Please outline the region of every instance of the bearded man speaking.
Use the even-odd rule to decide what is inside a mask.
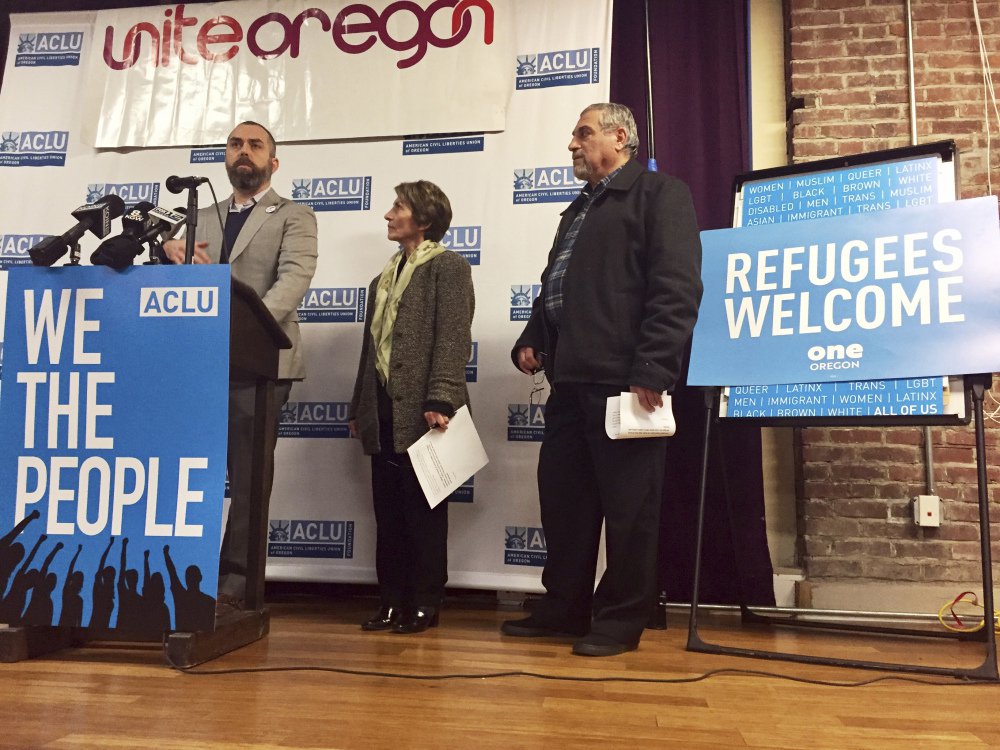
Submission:
[[[233,276],[255,290],[293,344],[291,349],[281,350],[272,421],[267,425],[264,500],[268,501],[273,477],[273,452],[277,437],[280,408],[288,400],[292,382],[305,378],[298,323],[297,310],[308,289],[317,264],[317,223],[312,209],[279,196],[270,186],[272,173],[279,168],[274,137],[262,124],[248,121],[238,124],[226,140],[225,165],[234,192],[228,199],[199,211],[193,263],[230,263]],[[255,385],[231,383],[229,401],[228,467],[232,502],[221,555],[217,615],[244,606],[249,528],[251,462]],[[164,244],[164,252],[173,263],[184,263],[185,243],[175,239]],[[217,216],[226,216],[223,230]]]

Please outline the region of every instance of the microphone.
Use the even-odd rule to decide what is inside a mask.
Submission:
[[[172,210],[160,207],[155,207],[149,211],[149,225],[140,238],[139,242],[148,243],[150,250],[150,259],[147,264],[171,263],[163,248],[163,243],[173,238],[187,222],[186,209],[181,206]]]
[[[84,204],[70,213],[79,222],[61,235],[44,239],[28,251],[33,264],[39,266],[51,266],[77,244],[80,239],[88,230],[99,238],[104,238],[110,233],[111,221],[123,215],[125,207],[124,201],[118,195],[107,195],[92,204]]]
[[[149,210],[155,208],[155,204],[146,201],[142,201],[129,210],[122,218],[123,231],[119,236],[108,239],[101,243],[91,256],[91,263],[95,265],[107,265],[117,270],[121,270],[132,265],[134,258],[141,254],[144,249],[140,239],[149,224]]]
[[[173,238],[187,222],[186,208],[178,207],[171,210],[156,206],[148,212],[149,224],[139,240],[144,243],[149,242],[161,243]]]
[[[169,192],[176,194],[180,193],[187,189],[194,189],[203,183],[208,182],[208,178],[195,176],[183,177],[173,175],[166,178],[165,185]]]

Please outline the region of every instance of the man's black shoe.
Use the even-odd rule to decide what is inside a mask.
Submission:
[[[532,616],[518,620],[509,620],[502,623],[501,632],[506,635],[517,637],[573,638],[579,636],[580,632],[571,632],[554,628],[540,622]]]
[[[572,653],[577,655],[601,657],[618,655],[637,648],[637,644],[630,645],[619,642],[608,636],[597,633],[591,633],[573,643]]]

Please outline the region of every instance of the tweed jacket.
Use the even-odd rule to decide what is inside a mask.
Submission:
[[[393,404],[393,449],[400,454],[427,431],[423,411],[437,411],[449,415],[470,401],[465,380],[465,368],[471,352],[471,325],[475,304],[470,265],[464,258],[452,251],[446,251],[417,267],[400,300],[393,331],[392,350],[389,365],[389,388]],[[375,352],[370,329],[379,277],[375,276],[369,288],[361,355],[348,418],[355,419],[365,454],[372,455],[380,452],[377,400],[378,378],[375,365]]]
[[[254,288],[292,343],[292,349],[280,351],[278,376],[282,379],[302,380],[305,376],[297,309],[308,290],[317,264],[317,227],[315,215],[312,209],[281,197],[272,189],[259,200],[239,234],[234,247],[230,249],[230,263],[232,276]],[[209,242],[206,252],[214,263],[220,260],[223,236],[214,205],[199,210],[196,240]],[[231,201],[231,197],[217,204],[224,221]]]
[[[674,389],[681,371],[682,358],[696,320],[703,287],[700,276],[701,246],[693,204],[687,185],[672,176],[646,171],[636,160],[627,162],[589,209],[576,240],[563,282],[564,301],[558,329],[549,321],[544,309],[547,281],[562,238],[585,200],[580,195],[564,212],[542,276],[542,293],[536,298],[530,319],[510,354],[516,367],[518,350],[527,345],[542,353],[546,378],[553,383],[585,383],[611,385],[621,388],[640,386],[659,392]]]

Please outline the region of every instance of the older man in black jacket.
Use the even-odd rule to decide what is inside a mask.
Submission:
[[[638,141],[633,115],[624,105],[592,104],[582,112],[569,144],[575,175],[588,183],[564,213],[542,277],[542,288],[526,327],[511,352],[515,365],[526,374],[543,368],[552,389],[546,408],[546,427],[538,465],[539,498],[548,554],[542,578],[546,593],[528,618],[502,624],[504,634],[523,637],[576,636],[574,654],[606,657],[636,648],[655,597],[656,558],[666,437],[611,441],[604,432],[606,399],[630,390],[648,412],[662,405],[662,394],[674,389],[701,298],[701,247],[690,192],[679,179],[645,170],[635,159]],[[593,587],[602,521],[605,526],[607,567],[595,592]]]

